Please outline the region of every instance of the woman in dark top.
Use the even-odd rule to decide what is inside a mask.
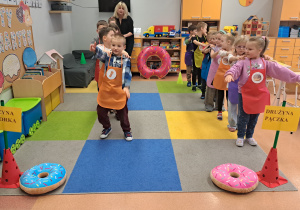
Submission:
[[[128,15],[128,9],[125,3],[121,1],[116,6],[114,12],[114,16],[116,20],[116,22],[120,29],[121,33],[126,39],[126,47],[125,51],[131,56],[132,51],[133,49],[134,41],[133,22],[132,18]]]

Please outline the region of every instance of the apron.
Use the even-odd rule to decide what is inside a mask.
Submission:
[[[248,78],[247,82],[242,86],[241,90],[243,102],[243,108],[246,114],[256,114],[263,113],[266,105],[270,105],[270,95],[267,87],[266,86],[266,72],[265,63],[263,59],[262,59],[264,67],[264,69],[258,69],[252,70],[251,59],[250,62],[250,75]]]
[[[122,63],[122,57],[121,60],[121,68],[109,66],[111,57],[110,56],[107,70],[103,78],[103,81],[99,89],[97,100],[98,104],[102,107],[110,109],[120,110],[124,108],[126,104],[127,100],[126,93],[123,91],[122,86],[122,76],[123,72]]]
[[[201,47],[202,49],[202,46],[198,46],[196,50],[194,52],[195,65],[197,68],[201,68],[204,55],[200,49]],[[199,41],[197,36],[196,39],[197,37],[197,41]]]
[[[238,91],[238,83],[239,79],[238,79],[234,81],[229,83],[228,86],[228,98],[232,105],[233,104],[238,104],[239,99],[237,98],[239,98]]]
[[[186,66],[193,66],[193,57],[194,55],[192,51],[187,51],[185,54],[185,62]]]
[[[224,76],[227,71],[228,70],[230,69],[230,65],[226,65],[223,63],[223,59],[221,59],[220,64],[216,73],[213,81],[213,87],[214,85],[215,89],[220,90],[228,90],[227,85],[226,81],[225,83],[225,78]]]
[[[211,63],[211,60],[210,53],[207,53],[204,57],[202,63],[201,78],[205,80],[206,82],[207,80],[208,74]]]

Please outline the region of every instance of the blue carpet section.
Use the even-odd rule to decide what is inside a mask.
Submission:
[[[182,191],[181,185],[178,173],[171,140],[167,139],[162,140],[158,139],[152,140],[135,140],[129,143],[124,140],[87,140],[65,187],[63,193],[77,193],[110,192],[120,192],[165,191]]]
[[[128,101],[128,109],[131,110],[163,110],[163,108],[160,97],[159,93],[132,93],[130,94],[130,98]]]

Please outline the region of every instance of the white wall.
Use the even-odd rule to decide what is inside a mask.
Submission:
[[[221,20],[220,25],[220,27],[222,30],[224,26],[238,25],[239,27],[239,33],[241,33],[242,27],[243,22],[250,16],[252,15],[256,15],[259,19],[262,18],[266,21],[270,21],[271,17],[272,10],[273,0],[254,0],[252,4],[248,7],[244,7],[240,5],[238,0],[222,0]]]
[[[30,10],[33,22],[33,26],[32,28],[35,47],[36,53],[38,58],[46,51],[53,49],[56,49],[59,53],[64,54],[71,52],[72,48],[72,40],[71,17],[71,13],[55,14],[49,14],[49,10],[51,9],[50,2],[43,0],[42,8],[30,8]]]
[[[181,0],[131,0],[131,11],[130,15],[133,19],[135,28],[142,28],[142,32],[146,30],[149,26],[154,25],[175,25],[178,30],[180,26],[180,22]],[[73,49],[87,49],[93,38],[97,36],[96,31],[96,24],[98,20],[103,19],[107,21],[109,17],[113,16],[113,13],[100,13],[98,10],[98,0],[74,0],[73,3],[86,7],[95,7],[93,8],[83,8],[73,5],[72,20],[73,42]]]

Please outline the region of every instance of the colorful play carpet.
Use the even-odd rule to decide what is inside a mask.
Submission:
[[[203,192],[222,191],[212,183],[209,176],[211,168],[226,163],[234,163],[243,165],[255,171],[260,171],[267,156],[259,146],[255,147],[246,144],[241,149],[235,146],[236,133],[232,133],[227,130],[227,112],[224,112],[223,122],[216,119],[217,112],[205,112],[203,102],[200,98],[200,91],[194,92],[184,84],[180,85],[170,81],[133,81],[131,87],[131,97],[128,102],[130,122],[134,139],[132,142],[126,142],[123,138],[123,134],[119,123],[111,113],[112,134],[105,140],[99,140],[102,128],[97,119],[96,106],[97,89],[94,81],[89,87],[84,89],[68,88],[64,98],[65,102],[57,107],[48,117],[48,121],[43,123],[33,136],[27,139],[15,155],[19,168],[24,171],[40,163],[59,163],[65,167],[68,175],[67,182],[61,187],[49,194],[104,193],[133,192]],[[292,191],[297,190],[289,181],[287,184],[271,189],[260,183],[255,191]],[[20,189],[0,189],[0,195],[25,195]],[[281,177],[285,175],[280,172]]]

